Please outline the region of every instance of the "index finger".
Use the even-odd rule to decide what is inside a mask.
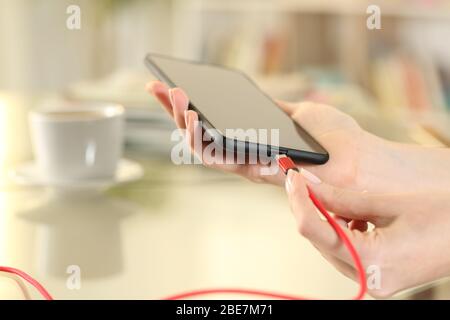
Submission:
[[[146,84],[146,89],[150,94],[154,95],[157,99],[163,106],[166,111],[173,117],[174,116],[172,107],[169,96],[169,89],[167,85],[159,81],[155,80],[150,82]]]

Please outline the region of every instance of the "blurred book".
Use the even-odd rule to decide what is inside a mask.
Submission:
[[[372,64],[372,81],[375,95],[379,101],[380,106],[384,108],[389,112],[395,112],[395,108],[408,109],[414,112],[419,112],[441,110],[445,107],[445,94],[442,89],[439,77],[439,72],[437,65],[428,60],[416,58],[401,53],[399,54],[391,54],[376,58]]]
[[[250,75],[272,75],[283,72],[286,64],[288,54],[290,35],[290,30],[288,22],[284,21],[283,26],[276,28],[263,28],[257,23],[239,24],[228,28],[234,31],[229,33],[209,34],[203,48],[203,54],[205,61],[241,70]]]
[[[450,111],[450,69],[448,69],[443,66],[439,66],[438,71],[439,80],[441,85],[441,88],[443,92],[445,103],[446,106],[448,111]]]

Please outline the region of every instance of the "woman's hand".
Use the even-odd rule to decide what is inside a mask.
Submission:
[[[331,107],[323,105],[317,105],[310,103],[294,104],[279,102],[280,108],[284,111],[306,130],[328,151],[331,157],[330,161],[326,164],[313,169],[318,174],[334,183],[342,185],[356,185],[358,181],[359,168],[362,162],[370,162],[365,158],[369,155],[364,151],[372,149],[369,154],[378,153],[377,141],[363,131],[352,118]],[[189,100],[185,93],[179,88],[170,89],[164,84],[158,81],[147,84],[147,90],[154,95],[173,118],[178,128],[187,129],[190,134],[188,135],[192,140],[194,136],[194,125],[198,118],[197,114],[191,110],[187,111]],[[211,165],[222,170],[238,174],[256,182],[267,182],[282,185],[284,181],[283,173],[276,175],[261,175],[261,165],[237,164],[215,164]]]
[[[450,242],[450,171],[447,166],[450,161],[450,150],[395,143],[381,139],[361,129],[352,118],[330,106],[312,103],[293,103],[279,102],[280,108],[318,141],[330,153],[330,160],[323,165],[302,164],[302,175],[291,170],[287,184],[290,202],[298,224],[299,232],[309,239],[334,266],[350,278],[355,278],[356,274],[349,255],[328,223],[320,219],[307,194],[304,176],[310,179],[308,183],[327,209],[333,212],[360,253],[365,267],[374,266],[381,271],[380,289],[372,288],[369,292],[375,296],[386,297],[402,289],[436,279],[449,274],[450,266],[450,257],[447,253]],[[187,109],[189,101],[185,93],[179,88],[170,89],[163,83],[156,81],[147,85],[147,90],[157,98],[173,118],[179,128],[187,129],[189,138],[194,136],[195,123],[198,119],[196,112]],[[283,174],[264,176],[260,174],[262,165],[214,164],[216,168],[241,175],[253,181],[266,182],[282,185],[285,179]],[[376,227],[367,232],[369,222]],[[193,145],[192,137],[189,143]]]
[[[299,233],[308,238],[327,260],[333,264],[341,273],[356,281],[357,275],[351,257],[330,225],[320,218],[308,195],[307,184],[326,208],[348,221],[352,221],[348,224],[343,220],[338,220],[359,253],[364,267],[371,273],[372,281],[368,281],[369,293],[376,297],[388,297],[401,290],[429,282],[450,275],[450,256],[447,251],[450,246],[450,187],[447,191],[439,192],[370,193],[335,187],[321,181],[311,173],[302,169],[300,173],[290,170],[286,182],[286,188],[293,213],[296,219]],[[375,228],[369,231],[367,222],[373,224]]]
[[[361,129],[354,119],[330,106],[312,103],[288,103],[279,101],[279,105],[282,110],[316,139],[330,153],[330,159],[325,165],[315,165],[301,164],[322,180],[333,185],[350,188],[354,190],[376,192],[388,192],[411,191],[439,189],[443,187],[435,182],[440,179],[450,181],[450,171],[442,164],[450,160],[450,153],[443,154],[439,151],[430,148],[430,152],[424,152],[422,148],[414,146],[393,143],[379,138]],[[198,119],[197,114],[191,110],[187,111],[189,100],[185,93],[179,88],[170,89],[164,84],[158,81],[147,84],[147,90],[157,98],[174,120],[177,126],[182,129],[187,129],[191,145],[193,145],[194,129],[195,124]],[[261,175],[261,164],[252,165],[246,164],[212,164],[211,167],[238,174],[256,182],[267,182],[282,185],[284,181],[284,175],[280,172],[276,175]]]

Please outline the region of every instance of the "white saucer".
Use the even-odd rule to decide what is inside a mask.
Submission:
[[[43,186],[70,189],[102,188],[124,183],[135,181],[141,178],[144,172],[140,164],[127,159],[121,159],[118,164],[115,176],[111,178],[94,179],[84,180],[68,180],[50,181],[40,174],[39,170],[35,162],[28,162],[21,165],[11,172],[12,179],[18,184],[26,186]]]

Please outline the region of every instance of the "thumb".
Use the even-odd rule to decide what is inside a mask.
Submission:
[[[311,102],[291,103],[277,100],[279,107],[299,125],[324,147],[329,149],[334,148],[337,140],[330,141],[327,134],[331,132],[340,132],[341,142],[344,143],[348,143],[348,137],[345,133],[361,129],[357,123],[353,118],[333,107],[328,105]]]
[[[388,210],[387,206],[386,195],[380,194],[372,194],[366,191],[360,191],[337,187],[331,185],[323,182],[319,178],[309,171],[301,167],[300,171],[300,175],[307,181],[309,186],[316,196],[324,205],[328,210],[340,216],[341,217],[353,220],[360,220],[374,222],[381,213],[386,213]]]
[[[291,208],[297,223],[298,232],[302,235],[310,240],[316,246],[330,250],[336,249],[340,244],[340,240],[331,226],[325,221],[320,218],[314,205],[310,199],[305,180],[303,176],[294,170],[289,170],[286,180],[286,188]]]
[[[351,263],[352,259],[346,248],[332,226],[326,221],[321,219],[316,208],[310,199],[305,179],[303,175],[293,170],[289,170],[286,180],[286,189],[292,211],[297,222],[298,232],[312,242],[316,247],[331,253],[346,262]],[[358,251],[364,244],[364,237],[358,236],[353,232],[345,228],[342,229]]]

